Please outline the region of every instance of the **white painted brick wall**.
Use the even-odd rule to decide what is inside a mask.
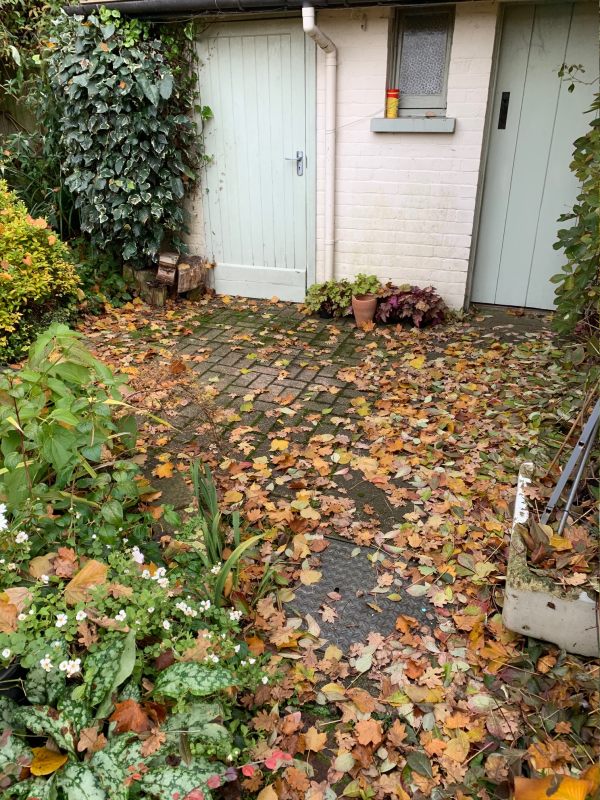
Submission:
[[[351,277],[359,272],[375,273],[383,280],[434,285],[451,306],[460,307],[464,302],[485,116],[491,70],[497,9],[494,3],[473,2],[457,4],[448,83],[447,115],[457,119],[454,134],[371,134],[370,117],[383,115],[387,61],[388,8],[317,12],[317,22],[338,46],[338,126],[336,199],[336,277]],[[323,280],[323,230],[324,60],[320,50],[317,55],[317,280]]]

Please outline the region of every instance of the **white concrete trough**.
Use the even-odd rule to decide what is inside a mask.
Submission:
[[[527,549],[517,528],[517,524],[526,524],[529,517],[529,510],[524,490],[531,482],[534,472],[534,465],[529,461],[520,466],[512,528],[503,611],[503,622],[508,629],[522,634],[550,642],[569,652],[585,656],[600,656],[600,610],[596,599],[581,589],[565,589],[550,578],[533,573],[527,564]]]

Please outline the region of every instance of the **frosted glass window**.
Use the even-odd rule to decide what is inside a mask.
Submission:
[[[408,12],[398,11],[394,25],[389,80],[389,88],[398,88],[400,92],[400,108],[445,108],[446,87],[453,17],[453,11],[431,11]]]

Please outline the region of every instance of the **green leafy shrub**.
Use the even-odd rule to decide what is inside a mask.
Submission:
[[[379,280],[376,276],[359,273],[355,278],[352,284],[352,295],[356,296],[368,294],[377,294],[381,288],[381,284]]]
[[[318,313],[325,318],[346,316],[351,313],[352,285],[349,281],[345,280],[337,281],[332,280],[322,283],[314,284],[308,289],[305,301],[305,307],[310,311],[314,313]]]
[[[136,423],[131,415],[115,412],[125,407],[119,390],[124,380],[116,378],[110,369],[92,357],[80,341],[81,337],[63,325],[53,324],[32,346],[28,360],[19,372],[7,371],[0,378],[0,500],[12,509],[18,525],[31,532],[34,549],[39,551],[50,542],[79,541],[93,552],[101,553],[106,546],[116,547],[125,535],[136,541],[146,533],[147,524],[137,510],[138,499],[149,487],[139,474],[139,467],[130,459],[136,436]]]
[[[573,223],[570,227],[559,230],[555,249],[564,250],[567,261],[562,271],[551,279],[556,285],[556,312],[553,322],[555,329],[562,334],[577,334],[588,341],[591,353],[597,357],[600,353],[600,122],[600,94],[597,94],[589,111],[593,116],[587,133],[575,141],[571,169],[580,183],[580,190],[572,211],[559,217],[559,221]]]
[[[41,108],[36,114],[36,128],[30,132],[20,132],[7,136],[0,154],[0,174],[10,188],[26,205],[33,217],[44,217],[63,240],[68,240],[79,233],[79,216],[74,204],[74,198],[63,182],[59,130],[56,124],[56,102],[40,88],[37,95]]]
[[[79,310],[96,315],[106,310],[107,306],[118,308],[132,299],[132,294],[122,274],[121,264],[112,254],[95,250],[87,241],[82,238],[70,243],[77,260],[77,267],[83,299],[78,306]]]
[[[58,29],[50,55],[50,76],[58,97],[65,183],[75,197],[83,231],[89,234],[94,245],[100,249],[114,248],[126,261],[142,265],[156,255],[164,238],[169,237],[175,250],[185,248],[180,237],[185,228],[183,202],[187,184],[196,180],[200,158],[200,139],[195,122],[187,113],[193,104],[193,92],[189,82],[178,83],[169,58],[182,59],[181,45],[170,44],[170,52],[150,26],[137,20],[124,21],[117,12],[102,8],[96,16],[66,18]],[[192,41],[186,51],[193,52]]]
[[[7,188],[5,181],[0,181],[0,350],[8,346],[13,335],[21,345],[27,340],[27,327],[40,318],[72,301],[77,290],[78,280],[69,249],[48,226],[45,220],[31,218],[24,204]]]

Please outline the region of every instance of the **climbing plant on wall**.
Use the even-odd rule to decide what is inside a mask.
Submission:
[[[184,201],[186,190],[196,179],[202,159],[200,136],[191,112],[196,100],[193,35],[190,27],[155,28],[138,20],[124,20],[117,11],[101,8],[97,14],[63,19],[51,44],[49,74],[59,99],[61,135],[65,183],[74,196],[83,229],[98,248],[116,250],[123,259],[137,265],[144,265],[157,253],[163,241],[168,238],[176,249],[184,249],[181,235],[185,228]]]
[[[586,134],[575,141],[571,169],[580,183],[580,189],[572,211],[559,217],[559,221],[573,223],[559,231],[555,248],[564,250],[566,262],[561,272],[551,279],[556,285],[556,311],[554,322],[556,330],[563,334],[580,334],[587,340],[591,355],[600,356],[600,137],[600,93],[595,98],[589,113],[591,117],[590,126]]]

